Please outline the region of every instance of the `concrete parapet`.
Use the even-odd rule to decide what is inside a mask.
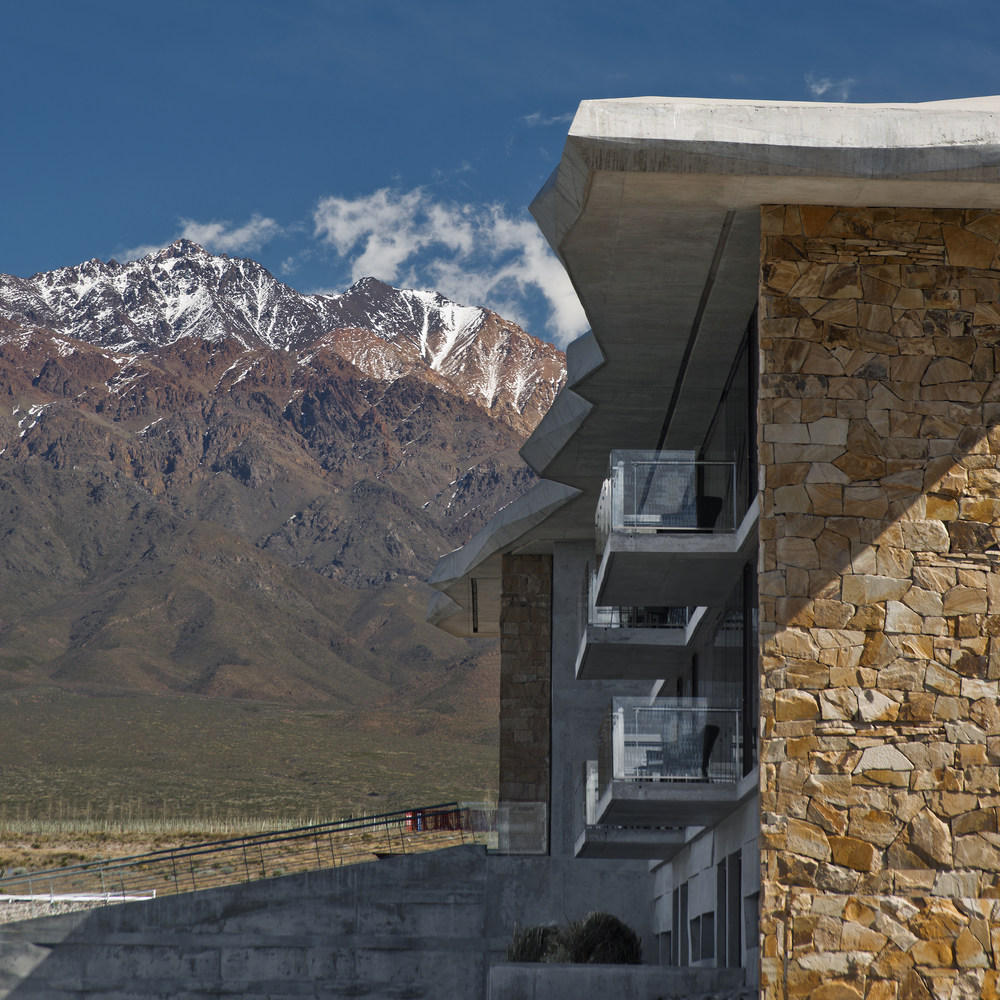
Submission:
[[[494,856],[470,846],[240,885],[0,926],[0,998],[64,1000],[94,997],[139,1000],[233,996],[279,1000],[295,997],[483,998],[490,965],[502,959],[516,925],[565,921],[597,908],[609,910],[633,925],[652,954],[648,912],[636,909],[642,873],[616,863]]]
[[[617,1000],[667,1000],[671,998],[700,998],[704,1000],[751,1000],[757,996],[757,987],[745,988],[742,969],[665,968],[661,967],[610,965],[510,964],[496,964],[490,970],[488,999],[493,1000],[606,1000],[613,997]]]

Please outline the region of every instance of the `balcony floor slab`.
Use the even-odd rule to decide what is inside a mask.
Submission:
[[[600,679],[650,679],[675,678],[688,667],[693,651],[686,639],[685,629],[623,628],[608,628],[597,626],[587,626],[577,658],[576,677],[583,680]]]
[[[599,824],[619,826],[713,826],[735,810],[738,805],[758,791],[755,772],[738,782],[669,781],[645,780],[612,780],[605,789],[598,802],[596,816]]]
[[[656,533],[615,531],[610,534],[605,547],[597,583],[596,604],[603,606],[656,605],[665,606],[723,606],[757,543],[757,506],[755,502],[736,532],[684,532],[672,531]]]
[[[716,618],[707,607],[698,607],[686,627],[671,628],[586,626],[576,658],[575,675],[578,680],[661,680],[672,684],[689,666],[693,655],[710,639]]]
[[[598,826],[588,826],[580,835],[575,844],[575,856],[579,858],[670,860],[686,845],[686,830],[680,829],[629,828]]]

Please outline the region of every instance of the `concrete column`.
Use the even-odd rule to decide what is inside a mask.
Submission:
[[[1000,339],[1000,212],[767,205],[762,211],[760,315],[761,647],[762,972],[765,997],[864,998],[996,997],[1000,925],[1000,578],[997,543],[1000,520],[1000,380],[997,376]]]

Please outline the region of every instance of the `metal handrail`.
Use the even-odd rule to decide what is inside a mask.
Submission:
[[[637,606],[602,606],[596,604],[597,584],[597,572],[591,574],[587,597],[587,625],[604,628],[647,628],[662,629],[666,628],[683,629],[688,625],[692,609],[687,607]]]
[[[168,848],[120,858],[0,876],[0,901],[15,895],[46,897],[87,890],[119,900],[140,892],[154,892],[159,895],[239,883],[275,875],[340,866],[394,853],[414,853],[458,843],[492,844],[496,837],[495,809],[449,803],[241,836],[178,848]],[[375,833],[385,836],[385,843],[373,842]]]
[[[740,776],[740,713],[738,708],[709,706],[704,698],[665,699],[652,703],[646,698],[614,698],[601,724],[598,743],[599,788],[602,793],[611,781],[736,782]]]
[[[602,487],[596,511],[597,550],[602,553],[611,532],[722,532],[735,531],[739,525],[737,465],[732,461],[695,460],[692,453],[672,451],[616,450],[611,453],[609,474]]]

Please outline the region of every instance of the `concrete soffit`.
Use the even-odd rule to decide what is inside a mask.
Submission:
[[[612,447],[654,448],[669,412],[668,447],[696,448],[719,399],[730,353],[741,337],[756,301],[760,205],[775,203],[950,207],[1000,207],[1000,97],[932,104],[863,105],[653,98],[584,101],[574,118],[559,166],[531,205],[533,215],[576,286],[593,329],[576,350],[595,359],[570,376],[573,393],[594,405],[583,430],[588,442],[577,442],[579,402],[542,427],[521,453],[539,474],[591,491],[604,473],[606,438],[617,437]]]
[[[433,600],[430,614],[450,632],[467,609],[470,580],[480,573],[498,586],[499,552],[592,531],[594,493],[605,475],[611,447],[655,448],[670,413],[667,447],[696,448],[715,409],[733,354],[757,299],[759,206],[769,204],[867,205],[875,207],[1000,208],[1000,96],[930,104],[865,105],[645,98],[582,102],[575,117],[558,167],[529,207],[540,228],[566,268],[593,328],[567,350],[568,383],[520,453],[543,479],[529,494],[505,508],[467,544],[441,559],[430,581],[444,595]]]
[[[524,495],[503,508],[467,543],[442,557],[438,562],[428,582],[440,592],[432,597],[427,614],[428,621],[456,634],[471,634],[471,628],[466,628],[465,620],[471,612],[469,605],[471,581],[480,579],[496,583],[499,579],[499,555],[530,533],[532,529],[579,494],[578,489],[543,479]],[[498,617],[498,587],[490,586],[483,591],[483,601],[497,606],[483,607],[482,616],[484,621],[493,621]],[[487,628],[478,630],[489,635]],[[457,617],[463,621],[449,622]]]

